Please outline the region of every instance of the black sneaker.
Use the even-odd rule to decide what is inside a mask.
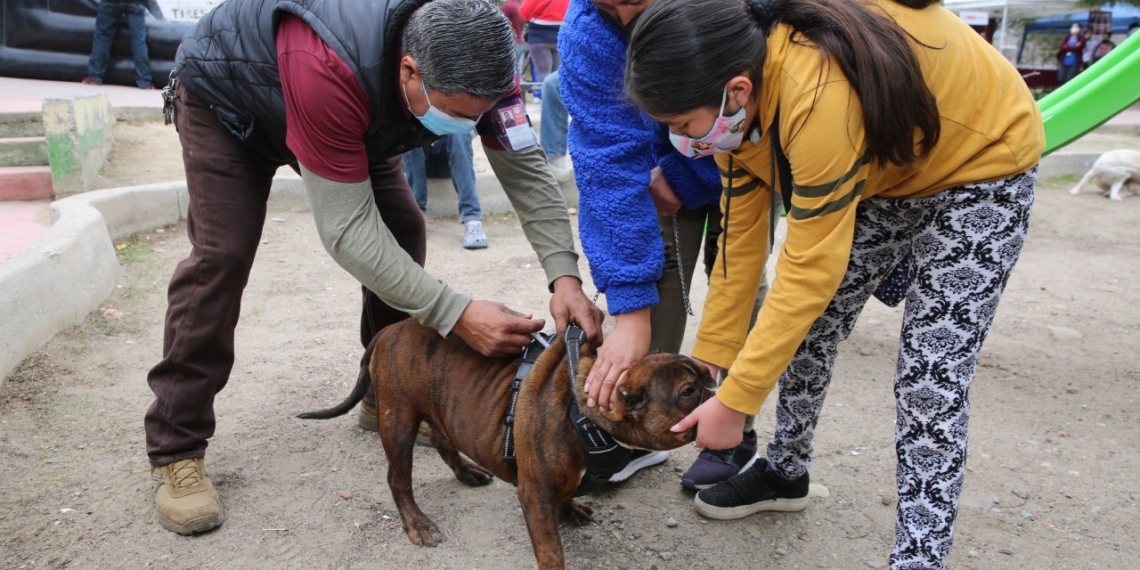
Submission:
[[[726,480],[748,468],[756,460],[757,438],[755,431],[751,430],[745,433],[741,443],[734,448],[726,450],[718,450],[704,449],[693,464],[682,476],[681,484],[683,488],[695,491],[705,489]]]
[[[694,500],[697,512],[707,518],[721,520],[735,520],[761,511],[801,511],[808,505],[809,477],[807,473],[795,481],[787,481],[774,473],[768,471],[768,463],[766,459],[758,459],[752,467],[712,487],[698,492]]]

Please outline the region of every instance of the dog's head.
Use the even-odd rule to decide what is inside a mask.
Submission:
[[[647,356],[629,368],[619,381],[610,399],[611,409],[594,420],[617,440],[629,447],[653,450],[666,450],[678,447],[695,440],[695,430],[679,433],[670,432],[670,428],[711,397],[716,385],[706,368],[693,359],[681,355],[660,353]]]

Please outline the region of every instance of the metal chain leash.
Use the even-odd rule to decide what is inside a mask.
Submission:
[[[688,316],[694,316],[691,306],[685,280],[681,252],[681,244],[677,219],[675,213],[671,218],[676,256],[677,267],[677,271],[680,281],[683,303]]]
[[[691,306],[688,290],[685,281],[683,264],[681,260],[681,243],[676,215],[672,215],[671,219],[677,262],[678,276],[680,281],[683,303],[687,315],[694,316]],[[598,290],[590,301],[596,305],[601,292]]]

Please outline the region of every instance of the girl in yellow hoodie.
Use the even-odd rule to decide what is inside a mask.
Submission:
[[[675,147],[693,158],[715,154],[725,184],[722,256],[715,267],[693,355],[714,370],[732,367],[717,395],[674,428],[677,432],[698,426],[697,445],[719,450],[739,443],[744,416],[757,413],[778,380],[777,427],[765,458],[734,478],[696,494],[696,509],[707,518],[731,519],[766,510],[801,510],[806,504],[813,437],[831,375],[837,344],[848,336],[863,305],[893,268],[909,257],[908,281],[895,380],[898,502],[892,568],[940,568],[949,549],[965,467],[970,386],[979,351],[1025,237],[1044,137],[1037,105],[1014,67],[954,14],[930,0],[657,0],[642,16],[631,37],[625,78],[628,95],[653,118],[668,125]],[[768,213],[774,188],[790,197],[786,241],[779,252],[775,279],[752,332],[748,334],[750,296],[757,288],[771,237]]]

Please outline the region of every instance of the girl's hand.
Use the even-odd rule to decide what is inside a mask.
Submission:
[[[741,443],[746,415],[727,407],[714,396],[699,407],[670,429],[674,432],[683,432],[696,427],[697,431],[695,443],[699,447],[716,450],[732,449]]]

